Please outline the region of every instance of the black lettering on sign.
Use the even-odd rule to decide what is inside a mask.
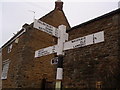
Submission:
[[[55,46],[53,46],[52,51],[52,53],[55,53]]]
[[[79,44],[78,44],[72,47],[75,48],[82,47],[86,45],[86,39],[87,38],[83,37],[78,39],[74,42],[79,41]]]
[[[81,40],[80,39],[80,38],[70,41],[73,43]]]
[[[96,39],[97,41],[97,37],[95,37],[94,33],[93,35],[93,42],[94,44]]]
[[[39,57],[42,56],[50,54],[49,53],[49,52],[44,50],[43,48],[42,50],[38,51],[38,55]]]
[[[82,39],[81,37],[80,43],[81,47],[85,46],[86,42],[86,38],[84,36]]]
[[[52,33],[53,31],[53,30],[47,27],[46,26],[45,31],[50,34],[54,34]]]
[[[55,32],[55,36],[58,36],[58,31],[56,27]]]
[[[45,30],[41,27],[39,27],[40,30]]]

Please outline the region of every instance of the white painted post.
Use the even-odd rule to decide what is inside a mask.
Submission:
[[[59,26],[58,35],[58,52],[57,50],[58,60],[57,72],[56,79],[56,87],[55,85],[56,90],[61,90],[62,86],[63,72],[63,60],[64,50],[63,52],[64,48],[64,44],[65,42],[68,38],[68,34],[66,32],[66,26],[62,25]]]
[[[66,31],[66,27],[67,26],[61,25],[57,28],[59,28],[58,33],[58,50],[57,55],[64,55],[63,49],[64,47],[65,37]]]

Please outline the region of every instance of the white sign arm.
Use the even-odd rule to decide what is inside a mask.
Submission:
[[[93,44],[99,43],[104,41],[104,31],[100,31],[102,32],[99,32],[92,34],[82,37],[77,38],[69,41],[68,42],[64,42],[63,50],[67,50],[77,48],[82,47]],[[39,57],[47,55],[54,53],[58,52],[57,53],[59,52],[59,47],[60,49],[59,45],[60,44],[62,43],[60,41],[58,45],[56,45],[45,48],[35,51],[35,57]]]
[[[35,58],[38,57],[44,56],[47,55],[54,53],[58,52],[57,51],[57,45],[53,45],[55,46],[52,46],[45,48],[35,51]]]
[[[42,20],[39,20],[35,19],[34,22],[34,26],[33,27],[47,33],[53,36],[58,37],[58,29],[54,27],[53,26],[41,21]]]
[[[64,50],[67,50],[77,48],[82,47],[93,44],[103,42],[104,40],[104,31],[100,31],[102,32],[99,32],[92,34],[82,37],[74,39],[70,41],[64,43]]]

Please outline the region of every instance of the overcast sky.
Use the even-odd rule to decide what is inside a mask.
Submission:
[[[27,23],[29,24],[33,22],[34,13],[31,11],[35,11],[35,17],[36,19],[40,18],[48,13],[53,10],[55,6],[55,1],[57,0],[1,0],[0,3],[0,47],[4,44],[20,30],[25,23]],[[117,9],[118,8],[118,4],[119,0],[61,0],[64,2],[63,9],[66,16],[71,26],[72,27],[76,25],[80,24],[95,18],[96,17],[103,15],[109,12]]]

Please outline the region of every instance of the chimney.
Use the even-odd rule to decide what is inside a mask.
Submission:
[[[61,0],[57,0],[55,3],[55,9],[62,10],[63,8],[63,2]]]

